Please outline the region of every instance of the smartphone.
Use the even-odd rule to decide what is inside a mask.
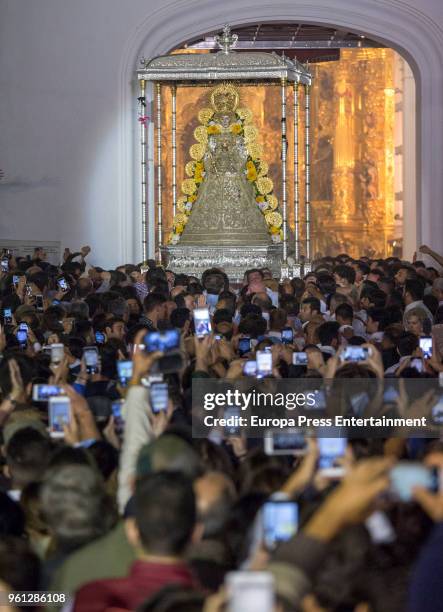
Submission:
[[[130,360],[118,360],[117,363],[117,367],[118,377],[120,384],[125,388],[132,377],[133,367],[133,362]]]
[[[211,324],[209,312],[209,308],[196,308],[193,312],[195,332],[195,335],[200,338],[209,335],[211,332]]]
[[[419,342],[420,349],[422,350],[425,359],[428,359],[432,357],[432,337],[430,336],[423,336],[425,337],[420,337]]]
[[[287,428],[282,431],[281,429],[269,430],[265,432],[264,441],[264,450],[267,455],[293,455],[297,456],[304,455],[307,451],[307,441],[304,433],[302,429],[291,428]]]
[[[318,438],[317,440],[319,452],[319,471],[322,476],[333,478],[341,478],[344,474],[344,467],[338,462],[344,457],[347,446],[347,442],[346,438]]]
[[[18,275],[13,275],[13,284],[16,288],[18,285],[20,280],[20,276]]]
[[[293,329],[290,327],[284,327],[281,333],[282,344],[292,344],[293,342],[293,338],[294,334],[293,333]]]
[[[56,396],[62,396],[65,394],[63,389],[59,385],[41,384],[34,384],[33,387],[32,397],[33,401],[40,402],[48,401],[49,398]]]
[[[419,358],[415,358],[411,360],[410,367],[413,368],[414,368],[420,373],[424,372],[424,365],[421,359]]]
[[[19,344],[21,348],[25,348],[27,344],[28,340],[28,333],[27,329],[21,329],[19,328],[16,333],[16,337]]]
[[[32,297],[33,296],[33,292],[31,286],[27,284],[25,287],[26,294],[28,297]]]
[[[311,393],[314,399],[314,404],[311,406],[307,406],[305,407],[311,410],[325,410],[327,406],[327,403],[325,391],[321,389],[317,389],[311,392]]]
[[[0,265],[1,267],[1,271],[6,273],[9,272],[9,260],[7,259],[1,259]]]
[[[60,344],[54,344],[50,345],[51,351],[51,364],[56,365],[60,364],[64,357],[65,348],[64,345],[59,343]]]
[[[381,511],[375,511],[366,519],[365,524],[372,541],[375,545],[390,544],[396,540],[396,534],[391,522],[385,513]]]
[[[6,308],[4,309],[3,310],[3,320],[5,325],[11,325],[13,320],[12,317],[12,309],[10,308]]]
[[[432,418],[433,422],[437,425],[443,425],[443,395],[441,396],[440,396],[437,402],[432,408]]]
[[[90,374],[94,374],[98,372],[99,356],[97,347],[93,346],[83,348],[83,354],[85,362],[87,372]]]
[[[292,359],[292,363],[293,365],[302,366],[307,366],[308,362],[308,360],[306,352],[294,352],[293,355]]]
[[[272,374],[272,355],[270,352],[262,351],[257,351],[256,353],[257,373],[257,377],[264,377]]]
[[[180,333],[178,329],[169,329],[171,330],[148,332],[144,338],[145,351],[152,352],[156,351],[167,352],[179,348],[180,344]]]
[[[427,489],[432,492],[437,492],[439,489],[439,471],[434,468],[429,468],[418,462],[401,461],[394,466],[390,471],[390,492],[393,498],[402,502],[409,502],[413,500],[413,489],[418,486]]]
[[[243,337],[239,339],[238,346],[239,355],[242,356],[250,352],[251,350],[251,338],[249,337]]]
[[[36,308],[37,312],[43,312],[44,308],[43,295],[39,294],[35,296],[36,298]]]
[[[124,400],[116,400],[111,403],[111,408],[114,421],[114,427],[115,433],[119,436],[123,435],[124,429],[124,419],[122,413],[122,407]]]
[[[225,409],[223,418],[227,421],[224,429],[224,433],[226,437],[239,437],[241,434],[241,428],[240,423],[241,411],[240,407],[234,406],[230,406]]]
[[[29,327],[27,323],[23,322],[19,324],[18,329],[24,331],[28,332],[29,331]]]
[[[65,292],[69,291],[70,287],[65,277],[62,276],[57,279],[57,284],[60,291]]]
[[[49,424],[49,428],[50,436],[56,438],[60,438],[64,437],[63,427],[71,422],[71,412],[70,399],[65,396],[57,396],[55,397],[50,397],[48,402]]]
[[[353,394],[350,398],[350,402],[353,414],[357,417],[362,417],[367,407],[370,402],[370,397],[365,391],[361,391],[361,392]]]
[[[227,596],[227,612],[268,612],[274,609],[275,602],[274,585],[274,579],[271,573],[267,572],[245,571],[235,571],[226,573],[225,584]]]
[[[243,372],[245,376],[255,377],[257,374],[257,365],[255,360],[249,360],[247,361],[246,361],[243,367]]]
[[[273,551],[279,543],[288,541],[298,531],[299,521],[299,507],[297,503],[293,501],[281,500],[269,500],[263,505],[262,514],[263,538],[266,550]]]
[[[157,414],[161,412],[166,412],[168,408],[169,400],[168,383],[164,382],[155,382],[150,385],[150,399],[151,409],[153,414]]]
[[[383,403],[388,403],[395,404],[397,400],[399,397],[399,393],[397,389],[393,386],[387,386],[383,394]]]
[[[104,333],[100,331],[96,331],[95,334],[95,340],[97,344],[104,344],[106,341],[106,337]]]
[[[342,352],[340,357],[342,362],[359,362],[366,361],[369,356],[369,348],[361,346],[347,346],[343,352]]]

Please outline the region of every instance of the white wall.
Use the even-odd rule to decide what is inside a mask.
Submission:
[[[418,187],[420,218],[418,222],[419,239],[443,251],[443,206],[435,194],[443,192],[441,172],[431,158],[431,151],[440,161],[443,155],[442,96],[443,61],[438,43],[443,25],[443,9],[440,0],[420,0],[420,11],[413,8],[413,0],[407,2],[359,0],[359,14],[352,13],[355,3],[348,0],[314,0],[308,5],[298,0],[281,0],[277,5],[271,0],[226,0],[222,3],[211,0],[72,0],[0,0],[0,167],[6,174],[0,185],[0,239],[58,240],[73,249],[88,242],[93,248],[96,263],[111,266],[139,256],[137,134],[135,98],[130,86],[137,59],[144,50],[149,56],[164,52],[188,36],[222,26],[224,22],[239,23],[289,19],[325,23],[334,16],[335,23],[362,30],[416,52],[419,69],[426,70],[424,56],[436,78],[423,75],[419,129],[426,138],[418,158],[424,180]],[[416,43],[409,42],[416,23],[417,27]]]

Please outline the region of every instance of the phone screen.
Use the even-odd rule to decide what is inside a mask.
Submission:
[[[150,400],[152,412],[156,414],[163,411],[166,412],[168,408],[169,401],[168,384],[164,382],[159,382],[155,383],[152,383],[150,387]]]
[[[269,430],[264,438],[264,446],[266,454],[271,455],[304,455],[307,449],[307,442],[304,432],[300,429],[286,429],[284,430]]]
[[[63,437],[63,426],[69,424],[71,419],[70,408],[70,402],[68,398],[54,397],[49,398],[49,417],[50,431],[51,435],[58,437]]]
[[[64,357],[64,345],[62,344],[54,344],[52,345],[51,346],[51,363],[56,364],[60,364]]]
[[[97,344],[104,344],[105,342],[105,334],[102,332],[99,331],[95,332],[95,339]]]
[[[369,351],[367,347],[357,346],[347,346],[341,356],[341,361],[357,362],[366,361],[369,355]]]
[[[292,361],[293,365],[304,366],[306,366],[308,362],[307,356],[306,352],[294,352],[293,355]]]
[[[224,414],[224,418],[227,422],[224,428],[225,435],[228,437],[236,437],[240,436],[241,432],[240,421],[241,411],[239,407],[235,406],[230,406],[225,409]]]
[[[26,330],[20,329],[19,329],[16,334],[17,340],[21,346],[26,346],[28,339],[28,334]]]
[[[332,475],[339,475],[343,474],[343,467],[339,464],[339,460],[344,456],[346,450],[347,442],[346,438],[318,438],[317,440],[319,451],[319,469],[325,473],[329,473]]]
[[[293,341],[293,332],[292,328],[288,327],[289,328],[284,328],[281,333],[282,343],[285,344],[291,344]]]
[[[33,401],[47,401],[51,397],[59,396],[64,395],[64,391],[61,387],[57,385],[42,384],[33,385]]]
[[[131,360],[118,360],[117,365],[118,375],[119,381],[122,386],[126,386],[130,380],[132,376],[133,368],[133,364]]]
[[[203,337],[211,333],[211,325],[209,312],[209,308],[196,308],[193,312],[195,331],[196,337]]]
[[[239,339],[238,348],[240,357],[247,353],[251,352],[251,339],[248,337],[244,337]]]
[[[64,292],[69,290],[69,286],[66,279],[64,277],[60,277],[62,278],[57,279],[57,283],[60,290]]]
[[[9,263],[8,259],[2,259],[1,262],[1,271],[4,272],[8,272],[9,270]]]
[[[147,333],[144,339],[145,349],[148,352],[152,352],[156,351],[167,352],[179,348],[180,344],[180,332],[176,329],[171,329],[160,332],[156,331]]]
[[[226,575],[225,581],[228,600],[227,612],[244,612],[254,610],[254,612],[268,612],[274,609],[275,598],[274,591],[274,577],[268,572],[240,571],[230,572]]]
[[[270,375],[272,372],[272,354],[268,352],[264,351],[257,351],[256,355],[257,371],[257,376],[261,377]]]
[[[37,311],[42,312],[43,312],[44,307],[43,296],[39,294],[40,295],[36,295],[36,307]]]
[[[12,323],[12,309],[10,308],[5,308],[3,311],[3,315],[4,323],[8,325]]]
[[[114,421],[114,428],[117,435],[122,435],[124,430],[124,421],[122,413],[122,408],[123,400],[117,400],[112,402],[111,408]]]
[[[85,347],[83,352],[86,368],[89,373],[96,373],[98,370],[98,352],[96,347]]]
[[[420,349],[423,351],[424,357],[426,359],[428,359],[432,357],[432,338],[431,336],[427,336],[425,337],[420,337],[419,342]]]
[[[403,461],[405,462],[400,462],[391,469],[390,474],[390,489],[392,496],[403,502],[408,502],[413,500],[413,489],[416,487],[422,487],[430,491],[434,492],[438,491],[439,485],[439,479],[438,470],[433,468],[429,468],[420,463]]]
[[[245,376],[248,376],[255,377],[257,373],[257,365],[255,360],[250,360],[246,361],[243,367],[243,372]]]
[[[264,504],[262,512],[264,539],[265,546],[267,550],[273,550],[279,543],[288,541],[298,530],[299,516],[299,512],[298,503],[291,501],[274,501],[270,500]]]

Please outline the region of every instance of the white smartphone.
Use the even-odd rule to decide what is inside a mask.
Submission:
[[[294,352],[292,358],[292,364],[295,365],[302,366],[306,366],[308,362],[308,360],[306,352]]]
[[[84,358],[87,372],[90,374],[94,374],[98,372],[98,366],[99,360],[98,351],[97,347],[93,346],[89,346],[84,348],[83,353]]]
[[[70,399],[65,396],[57,396],[55,397],[50,397],[48,402],[49,422],[49,428],[50,436],[56,438],[64,438],[64,432],[63,427],[71,422],[71,410]]]
[[[319,472],[323,476],[329,478],[341,478],[344,474],[344,467],[338,462],[344,457],[347,446],[347,442],[346,438],[338,438],[331,437],[327,438],[318,438],[317,440],[319,452]]]
[[[64,390],[59,385],[43,384],[34,384],[33,387],[32,397],[33,401],[40,402],[48,401],[51,397],[62,396],[64,395]]]
[[[290,500],[270,500],[264,503],[262,510],[263,539],[265,547],[268,551],[273,551],[279,543],[288,541],[298,530],[299,518],[299,508],[298,503]]]
[[[275,600],[274,589],[274,579],[271,573],[267,572],[243,571],[237,571],[226,574],[225,583],[228,601],[227,612],[269,612],[274,609]]]
[[[246,361],[243,367],[243,374],[246,376],[255,377],[257,373],[257,365],[255,360],[249,360],[247,361]]]
[[[261,377],[268,376],[272,373],[272,353],[265,351],[256,351],[257,377]]]
[[[340,354],[341,361],[346,362],[359,362],[366,361],[370,355],[370,351],[368,347],[358,346],[354,346],[350,345],[352,346],[347,346],[341,355]]]
[[[264,450],[267,455],[293,455],[297,456],[304,455],[307,451],[307,441],[304,433],[302,429],[288,428],[283,430],[279,429],[271,430],[266,430],[264,438]]]
[[[209,335],[211,332],[211,324],[209,310],[208,308],[196,308],[193,312],[195,331],[195,335],[200,338]]]
[[[153,414],[157,414],[161,412],[167,412],[169,403],[168,382],[155,382],[150,385],[150,403]]]
[[[62,344],[52,344],[51,346],[50,344],[51,352],[51,363],[55,365],[56,365],[60,364],[64,357],[64,345]]]
[[[420,349],[423,351],[424,359],[428,359],[432,357],[432,354],[433,340],[431,336],[426,336],[424,337],[420,337],[419,342]]]

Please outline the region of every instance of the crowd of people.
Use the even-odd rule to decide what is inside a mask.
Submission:
[[[439,379],[443,364],[443,257],[424,246],[419,252],[435,260],[435,267],[425,265],[418,255],[413,262],[342,255],[320,259],[303,278],[275,279],[269,269],[246,270],[243,283],[232,284],[221,269],[209,269],[200,277],[175,273],[153,262],[105,270],[93,265],[89,246],[76,253],[65,250],[61,266],[51,265],[43,249],[37,248],[32,258],[17,257],[5,250],[1,256],[0,413],[2,472],[0,498],[0,594],[5,604],[13,593],[44,592],[54,597],[34,601],[39,608],[80,611],[137,610],[148,612],[261,612],[265,610],[283,612],[432,612],[443,609],[443,491],[438,490],[438,470],[443,464],[443,445],[439,438],[383,437],[348,439],[341,477],[326,477],[319,468],[319,443],[308,436],[303,453],[269,454],[261,441],[222,428],[215,436],[193,437],[192,383],[197,378],[237,380],[257,374],[244,368],[265,351],[271,355],[270,379],[325,379]],[[261,527],[269,503],[289,503],[296,520],[290,535],[270,544]],[[437,475],[437,487],[412,486],[409,497],[391,496],[393,470],[410,466]],[[430,409],[438,400],[434,388],[408,403],[407,410]],[[200,334],[193,311],[207,309],[209,318]],[[168,353],[158,338],[175,338],[179,338],[176,350]],[[357,361],[342,358],[350,346],[364,350]],[[10,598],[10,610],[22,608],[23,600]],[[153,406],[154,388],[163,406]],[[287,531],[276,523],[274,532]]]

